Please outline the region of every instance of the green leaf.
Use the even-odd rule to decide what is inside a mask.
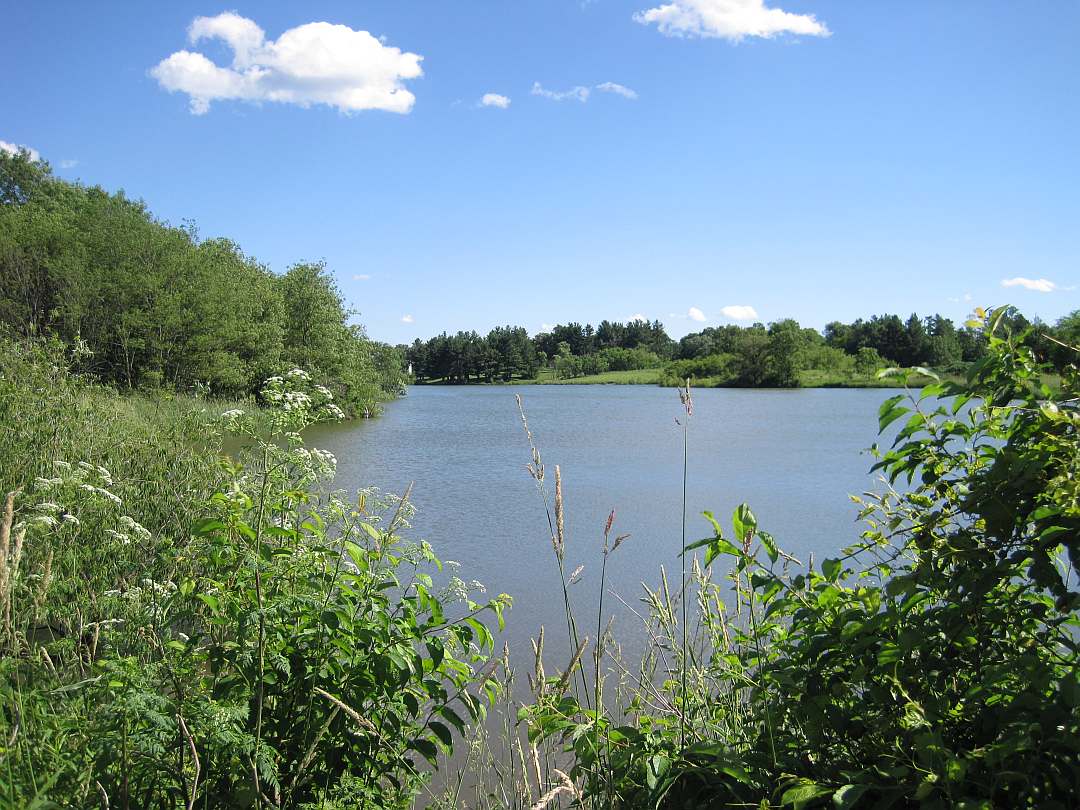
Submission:
[[[835,790],[829,787],[825,787],[812,782],[805,781],[800,784],[785,791],[781,797],[781,805],[793,804],[796,810],[801,810],[816,799],[831,795]]]
[[[837,790],[833,795],[833,805],[841,810],[847,810],[854,807],[858,801],[868,790],[870,786],[864,785],[848,784]]]
[[[215,518],[207,518],[198,521],[192,531],[192,534],[197,537],[206,536],[225,529],[226,525],[221,521]]]
[[[879,412],[879,433],[884,431],[888,426],[909,412],[910,408],[902,406],[897,403],[885,410]]]
[[[209,594],[201,593],[196,595],[196,597],[209,607],[213,611],[218,611],[220,604],[219,598]]]
[[[742,551],[729,541],[717,535],[716,537],[708,538],[695,542],[686,546],[684,553],[702,547],[706,547],[705,566],[710,565],[715,558],[723,554],[738,557],[742,557]]]
[[[438,710],[438,714],[444,718],[454,726],[463,737],[466,731],[466,722],[453,709],[448,706],[443,706]]]
[[[821,565],[821,569],[824,575],[828,580],[833,581],[837,580],[842,569],[842,565],[841,561],[834,558],[828,558],[823,561]]]
[[[429,726],[432,731],[439,740],[448,750],[452,750],[453,746],[453,737],[451,731],[445,724],[436,721],[432,721]]]
[[[438,638],[432,638],[427,641],[426,644],[434,668],[438,668],[444,659],[445,649],[442,640]]]
[[[779,550],[774,538],[771,534],[761,531],[758,535],[771,561],[774,563],[779,559]]]
[[[408,748],[416,751],[423,756],[432,764],[436,764],[438,754],[438,750],[435,744],[429,740],[421,738],[417,738],[409,743]]]
[[[751,539],[755,532],[757,527],[757,520],[750,508],[746,503],[742,503],[735,510],[733,514],[732,520],[736,538],[745,545]]]
[[[357,569],[364,570],[366,567],[366,556],[364,550],[355,543],[351,541],[347,541],[344,545],[345,550],[351,560]]]
[[[720,524],[711,511],[704,511],[703,514],[706,519],[712,524],[716,536],[723,536],[723,531]]]

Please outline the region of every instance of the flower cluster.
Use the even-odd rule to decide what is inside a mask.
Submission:
[[[113,480],[108,470],[98,465],[92,465],[86,462],[80,462],[74,466],[65,461],[57,460],[53,465],[59,474],[51,477],[36,477],[34,483],[35,491],[41,493],[58,491],[67,485],[71,485],[98,498],[106,500],[116,506],[122,505],[122,499],[107,488],[113,485]],[[52,501],[45,501],[36,508],[47,513],[64,511]]]
[[[24,525],[46,531],[79,530],[87,520],[99,526],[102,520],[108,525],[115,522],[112,527],[103,529],[105,535],[126,546],[133,541],[145,542],[151,539],[152,533],[129,515],[117,514],[124,501],[110,489],[115,485],[109,469],[82,461],[75,464],[62,460],[54,460],[53,465],[56,475],[35,478],[33,491],[43,498],[31,507]]]
[[[337,460],[334,454],[329,451],[316,448],[309,448],[302,446],[296,446],[290,452],[290,457],[293,462],[311,476],[317,479],[332,479],[336,473],[337,467]]]

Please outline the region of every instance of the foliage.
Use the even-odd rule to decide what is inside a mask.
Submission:
[[[452,336],[443,333],[424,342],[418,339],[404,350],[417,382],[436,381],[458,384],[473,382],[509,382],[515,379],[536,379],[542,366],[548,365],[559,379],[570,379],[586,375],[597,375],[612,371],[633,371],[659,367],[662,357],[669,357],[673,346],[659,322],[633,321],[627,324],[603,321],[598,329],[576,323],[557,326],[531,339],[523,327],[496,327],[484,338],[474,331],[460,332]]]
[[[652,646],[625,718],[602,711],[567,677],[547,679],[539,698],[521,712],[533,741],[562,741],[573,763],[572,773],[594,806],[656,807],[776,806],[811,807],[1070,807],[1080,787],[1080,684],[1077,664],[1080,543],[1080,416],[1076,367],[1067,368],[1060,398],[1044,386],[1033,337],[1009,309],[998,309],[973,324],[987,349],[964,383],[941,382],[887,399],[879,413],[880,430],[898,430],[891,448],[877,453],[886,491],[857,498],[866,527],[861,541],[837,558],[806,566],[783,552],[745,504],[734,513],[730,534],[709,514],[715,533],[685,549],[705,551],[701,566],[694,558],[696,621],[690,645],[679,641],[687,620],[665,583],[646,593]],[[713,575],[722,562],[730,563],[731,609]]]
[[[278,277],[226,239],[199,239],[194,227],[176,228],[156,220],[142,202],[53,178],[46,164],[32,162],[27,155],[0,154],[0,324],[25,337],[52,335],[86,350],[80,358],[80,369],[127,388],[192,390],[204,385],[217,396],[236,397],[254,394],[265,377],[302,364],[335,390],[343,407],[358,414],[397,394],[404,380],[399,355],[395,371],[386,362],[385,351],[368,340],[360,327],[350,324],[351,315],[323,264],[300,264]]]
[[[478,605],[456,590],[439,591],[430,574],[438,562],[429,546],[401,539],[412,509],[406,499],[384,499],[363,491],[353,500],[326,488],[336,466],[331,454],[305,446],[298,432],[313,421],[342,417],[331,391],[298,369],[269,380],[259,395],[268,408],[251,414],[236,406],[214,415],[200,403],[125,399],[67,374],[61,344],[6,344],[0,354],[0,446],[14,465],[3,471],[7,513],[0,517],[0,774],[0,802],[6,806],[221,807],[408,807],[426,768],[494,700],[492,634],[480,620],[487,613],[501,624],[506,596]],[[239,461],[214,461],[225,438],[245,446]]]

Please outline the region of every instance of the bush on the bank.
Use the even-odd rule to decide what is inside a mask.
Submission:
[[[500,621],[505,597],[476,605],[457,591],[440,593],[426,571],[439,563],[429,546],[403,541],[409,503],[326,491],[335,463],[328,453],[305,447],[297,431],[314,420],[338,416],[331,393],[298,370],[269,381],[260,394],[269,407],[255,416],[243,412],[249,405],[209,413],[202,402],[123,397],[67,375],[63,347],[6,343],[0,346],[0,480],[9,494],[0,505],[0,805],[14,807],[406,807],[422,781],[420,764],[447,750],[492,699],[492,636],[480,620],[485,613]],[[236,461],[216,462],[223,435],[248,446]]]

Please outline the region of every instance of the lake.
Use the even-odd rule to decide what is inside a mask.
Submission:
[[[442,559],[460,562],[459,577],[484,583],[490,596],[504,591],[514,598],[505,633],[518,668],[532,669],[529,639],[545,624],[551,661],[548,672],[565,667],[565,624],[559,580],[543,505],[526,467],[531,457],[514,398],[520,393],[554,493],[554,465],[561,466],[566,504],[567,573],[584,564],[582,580],[570,590],[583,634],[593,636],[604,524],[611,509],[616,511],[614,534],[632,535],[609,560],[608,587],[633,605],[641,594],[641,580],[656,584],[662,564],[678,583],[682,465],[682,430],[674,420],[685,416],[676,390],[645,386],[413,386],[406,398],[388,404],[380,418],[314,427],[305,434],[308,444],[335,452],[339,462],[336,488],[355,489],[371,486],[399,494],[413,481],[412,538],[428,540]],[[782,390],[706,389],[693,391],[694,413],[689,425],[688,541],[712,534],[701,511],[712,510],[727,528],[732,510],[743,500],[751,505],[762,529],[773,533],[781,547],[804,562],[812,552],[818,562],[858,538],[857,508],[847,497],[875,487],[868,448],[876,439],[878,404],[897,391],[877,389],[816,389]],[[631,656],[640,639],[639,622],[614,599],[607,600],[616,616],[615,634]]]

